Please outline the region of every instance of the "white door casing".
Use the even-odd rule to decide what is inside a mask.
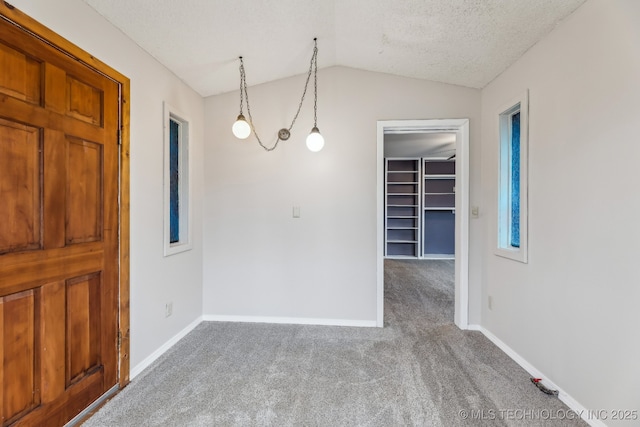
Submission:
[[[377,122],[376,190],[377,204],[377,306],[376,325],[382,328],[384,324],[384,183],[384,137],[385,131],[398,132],[433,133],[452,132],[456,133],[456,183],[455,208],[456,212],[455,227],[455,301],[454,323],[461,329],[468,329],[469,291],[468,287],[469,253],[469,119],[437,119],[433,120],[393,120]]]

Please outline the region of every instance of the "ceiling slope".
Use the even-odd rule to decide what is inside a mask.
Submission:
[[[204,97],[236,90],[239,84],[238,56],[244,56],[248,84],[253,85],[307,72],[314,38],[318,36],[319,68],[338,65],[477,88],[483,88],[586,0],[244,0],[83,0],[92,7]]]

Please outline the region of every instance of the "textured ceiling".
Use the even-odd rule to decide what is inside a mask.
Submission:
[[[478,88],[483,87],[519,58],[523,53],[554,28],[556,24],[586,0],[228,0],[83,0],[106,18],[203,96],[207,96],[236,90],[239,85],[238,56],[244,56],[248,84],[253,85],[307,72],[314,37],[318,37],[319,68],[338,65]]]

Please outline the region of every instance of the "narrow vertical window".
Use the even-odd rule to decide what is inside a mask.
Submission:
[[[510,161],[511,165],[510,190],[511,219],[510,228],[510,243],[512,247],[520,248],[520,113],[519,111],[511,116],[511,150]]]
[[[164,209],[164,252],[165,256],[192,249],[190,225],[190,189],[189,185],[190,179],[189,156],[189,122],[183,116],[165,102],[164,109]]]
[[[180,123],[170,118],[170,157],[169,162],[170,184],[170,200],[169,204],[170,214],[170,243],[175,243],[180,241],[180,185],[179,151],[180,145]]]
[[[499,142],[500,146],[498,200],[498,230],[496,254],[502,256],[527,263],[527,200],[528,128],[528,95],[526,93],[499,111]]]

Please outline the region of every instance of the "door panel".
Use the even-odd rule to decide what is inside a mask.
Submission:
[[[4,71],[0,75],[0,93],[15,97],[33,104],[40,104],[41,98],[41,63],[23,53],[0,42],[0,69]]]
[[[66,382],[68,386],[80,380],[87,374],[100,368],[100,306],[101,278],[99,272],[91,275],[67,280],[66,287],[66,305],[67,309],[66,336]]]
[[[10,421],[38,405],[40,401],[35,379],[38,375],[37,368],[37,352],[35,346],[36,342],[35,311],[36,298],[33,289],[3,298],[0,304],[2,308],[2,339],[4,358],[2,369],[4,383],[11,386],[5,388],[3,402],[3,418]]]
[[[67,76],[67,95],[66,102],[68,115],[91,124],[98,125],[102,125],[102,90],[84,83],[71,76]]]
[[[68,172],[66,202],[66,241],[67,245],[101,240],[103,203],[102,190],[102,145],[97,143],[84,141],[73,137],[67,137],[68,167]]]
[[[117,383],[118,343],[118,167],[119,89],[118,84],[47,44],[0,19],[0,161],[0,283],[0,425],[62,425]]]
[[[0,234],[0,254],[24,250],[40,249],[41,241],[41,193],[40,184],[41,166],[41,151],[40,132],[38,128],[21,124],[0,118],[0,172],[0,191],[2,195],[2,203],[0,203],[0,216],[6,224],[4,232]]]

